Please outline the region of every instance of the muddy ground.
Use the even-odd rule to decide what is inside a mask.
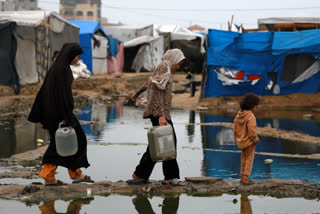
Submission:
[[[91,189],[93,195],[104,195],[112,193],[127,194],[156,194],[184,193],[192,195],[218,195],[224,193],[238,194],[243,193],[269,195],[279,197],[295,197],[320,198],[320,184],[306,181],[272,179],[264,180],[255,180],[255,184],[251,186],[241,186],[238,181],[223,180],[218,178],[186,178],[186,186],[180,187],[161,185],[159,181],[152,181],[150,192],[143,191],[141,185],[135,186],[129,186],[124,181],[114,182],[105,181],[92,184],[70,184],[65,187],[46,187],[42,185],[22,185],[0,184],[0,198],[19,199],[24,201],[35,202],[59,199],[69,199],[87,196],[87,188]],[[73,82],[73,92],[77,109],[82,108],[96,102],[103,103],[110,103],[114,100],[128,101],[130,94],[147,80],[150,74],[146,73],[132,74],[117,77],[106,75],[98,75],[88,79],[78,79]],[[257,113],[257,117],[285,118],[294,119],[314,119],[320,122],[320,98],[319,93],[313,95],[297,94],[285,96],[270,96],[261,98],[261,104]],[[216,98],[202,99],[199,103],[200,87],[194,97],[190,97],[187,87],[189,81],[185,79],[185,74],[174,75],[173,108],[191,109],[220,115],[233,116],[240,109],[238,104],[240,97]],[[12,89],[7,87],[0,87],[0,114],[2,119],[9,117],[27,117],[36,94],[42,84],[22,86],[20,95],[15,95]],[[41,165],[41,158],[47,146],[43,146],[35,150],[15,155],[8,159],[0,159],[0,166],[11,169],[0,173],[0,178],[24,178],[28,179],[37,178]],[[258,129],[258,134],[262,136],[269,136],[301,142],[320,143],[320,138],[292,132],[263,127]],[[195,124],[198,125],[207,125],[231,127],[231,123],[214,123],[210,124]],[[303,158],[319,159],[319,155],[314,155]],[[197,78],[198,84],[202,81],[199,74]]]
[[[239,181],[234,181],[224,180],[220,178],[208,177],[192,177],[186,179],[184,187],[168,185],[164,185],[157,181],[151,181],[151,183],[146,185],[128,185],[125,181],[111,182],[105,181],[97,182],[93,184],[69,184],[66,186],[52,187],[41,185],[30,185],[26,186],[20,185],[0,185],[0,198],[11,199],[15,199],[36,203],[43,201],[55,200],[59,199],[68,200],[83,197],[90,197],[93,195],[108,195],[113,193],[129,195],[138,194],[166,195],[169,194],[184,194],[200,196],[220,195],[224,193],[233,194],[238,194],[245,193],[259,195],[266,195],[276,197],[302,197],[310,199],[320,199],[320,184],[310,183],[306,181],[273,179],[263,180],[254,180],[255,184],[248,186],[239,185]],[[88,189],[92,191],[88,196]]]

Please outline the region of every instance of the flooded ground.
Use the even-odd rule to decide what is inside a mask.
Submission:
[[[15,201],[0,200],[0,213],[20,213],[29,214],[40,213],[44,214],[53,213],[101,213],[102,211],[106,213],[127,213],[150,214],[154,213],[171,214],[181,213],[185,214],[204,213],[239,213],[243,214],[262,213],[283,213],[298,214],[302,213],[306,214],[319,213],[319,202],[316,200],[310,200],[298,198],[289,198],[279,199],[265,196],[229,195],[225,194],[219,197],[209,196],[198,197],[185,195],[157,196],[150,197],[142,196],[125,196],[119,195],[101,196],[97,196],[90,198],[85,198],[68,201],[62,201],[62,200],[42,202],[39,204],[26,204]]]
[[[249,196],[249,200],[239,195],[225,195],[217,197],[195,197],[184,195],[169,198],[157,196],[150,198],[140,198],[117,195],[111,195],[107,197],[95,196],[94,200],[56,201],[53,208],[53,202],[43,202],[38,205],[27,206],[21,202],[0,200],[0,213],[17,213],[21,211],[25,213],[64,213],[71,208],[76,213],[80,208],[82,213],[98,213],[102,210],[107,210],[113,213],[209,213],[280,213],[314,213],[320,210],[318,201],[299,198],[278,199],[264,196]],[[147,146],[147,129],[152,126],[149,120],[142,119],[143,109],[124,105],[120,103],[110,105],[96,104],[76,112],[81,121],[92,121],[96,123],[82,125],[90,144],[88,148],[88,158],[91,166],[83,172],[90,175],[97,181],[115,181],[129,179]],[[192,111],[174,109],[171,114],[178,140],[178,162],[180,167],[181,177],[206,176],[236,180],[240,178],[240,154],[234,142],[231,128],[212,126],[190,125],[196,123],[223,122],[232,122],[233,117],[225,117]],[[320,160],[264,155],[258,153],[263,152],[282,154],[299,154],[303,155],[320,153],[320,147],[313,144],[299,143],[267,137],[261,137],[257,147],[251,178],[256,179],[265,179],[273,177],[284,179],[297,179],[320,183]],[[36,139],[45,139],[45,134],[37,127],[23,119],[0,121],[0,131],[1,145],[0,158],[7,158],[14,154],[33,149],[38,147]],[[292,131],[296,131],[318,137],[320,133],[320,122],[313,119],[300,120],[263,118],[256,121],[260,127],[270,127]],[[40,181],[40,179],[6,178],[0,179],[0,183],[28,184],[34,181]],[[163,179],[161,163],[155,165],[155,168],[151,176],[151,180],[159,180]],[[71,182],[66,169],[59,166],[56,177],[67,182]],[[272,163],[265,164],[265,159],[273,159]],[[5,171],[6,167],[0,167],[0,171]],[[242,208],[250,211],[242,212]]]
[[[85,109],[80,110],[76,113],[81,121],[94,121],[94,124],[83,124],[82,126],[91,144],[88,147],[88,158],[91,166],[84,171],[98,181],[109,180],[113,181],[129,179],[147,146],[147,130],[151,125],[149,120],[142,119],[143,109],[124,105],[118,102],[112,105],[95,104]],[[174,109],[171,114],[178,140],[178,161],[181,172],[181,177],[203,176],[220,177],[226,179],[240,179],[239,159],[240,153],[235,144],[231,128],[212,126],[189,125],[193,123],[224,122],[232,122],[233,117],[224,117],[191,111]],[[312,182],[320,182],[320,160],[307,159],[260,155],[259,152],[264,152],[280,154],[313,154],[320,153],[320,147],[313,144],[299,143],[267,137],[260,137],[260,141],[257,146],[255,159],[251,176],[255,179],[265,179],[273,177],[284,179],[293,179],[308,180]],[[36,139],[44,135],[40,131],[25,120],[16,120],[2,121],[2,127],[0,134],[2,144],[1,148],[0,157],[4,158],[16,153],[37,148]],[[295,131],[319,137],[320,129],[320,122],[313,120],[296,120],[264,118],[257,120],[258,126],[262,127],[267,126]],[[158,163],[150,178],[156,180],[163,179],[161,163]],[[70,182],[65,168],[58,168],[57,178]],[[11,180],[11,183],[21,183],[21,179]],[[272,163],[266,164],[264,159],[273,159]],[[112,145],[99,145],[102,143],[115,143]],[[0,178],[0,182],[8,181]],[[26,183],[31,182],[26,179]]]

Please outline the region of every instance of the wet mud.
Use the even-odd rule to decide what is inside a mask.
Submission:
[[[233,194],[240,194],[244,193],[254,195],[266,195],[274,197],[302,197],[310,199],[320,199],[320,184],[310,183],[308,181],[272,179],[262,180],[254,180],[254,184],[247,186],[241,185],[238,181],[224,180],[220,178],[208,177],[189,177],[184,182],[184,186],[163,185],[160,181],[153,181],[149,184],[141,185],[129,185],[124,181],[112,182],[106,181],[102,181],[91,184],[69,184],[66,186],[23,185],[0,185],[0,198],[8,199],[12,199],[37,203],[37,202],[61,199],[67,200],[84,197],[90,197],[93,195],[106,195],[113,194],[136,195],[146,195],[150,194],[155,195],[180,194],[186,194],[196,196],[216,196],[224,193]]]

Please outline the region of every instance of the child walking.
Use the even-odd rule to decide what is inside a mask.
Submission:
[[[251,93],[246,95],[240,103],[240,107],[241,109],[236,116],[233,124],[234,138],[239,149],[241,149],[241,178],[240,183],[244,185],[249,185],[254,183],[248,178],[250,176],[254,158],[255,149],[259,139],[256,133],[256,119],[254,113],[259,103],[259,97]]]

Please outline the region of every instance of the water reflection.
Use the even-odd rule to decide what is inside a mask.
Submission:
[[[52,214],[61,213],[137,213],[150,214],[154,213],[171,214],[181,213],[185,214],[204,213],[239,213],[243,214],[262,213],[318,213],[319,209],[319,204],[318,200],[313,200],[301,198],[274,198],[266,196],[261,196],[249,195],[250,199],[246,194],[236,195],[230,195],[226,194],[216,197],[204,196],[198,197],[182,194],[175,197],[163,197],[155,196],[148,198],[141,196],[134,196],[133,200],[131,196],[119,195],[111,195],[107,197],[99,196],[95,196],[94,200],[90,199],[77,199],[70,202],[66,202],[59,200],[55,202],[53,201],[44,202],[39,207],[33,204],[27,206],[19,201],[9,200],[0,200],[0,209],[1,213],[22,213],[26,214],[33,213],[48,213]]]
[[[241,194],[240,205],[240,214],[250,214],[254,213],[252,211],[251,203],[249,199],[248,198],[247,194]]]
[[[203,169],[207,176],[237,179],[240,179],[240,153],[235,153],[230,150],[239,151],[233,138],[233,133],[231,128],[208,126],[202,126],[201,129],[202,141],[202,145],[205,150],[204,153],[204,160]],[[307,179],[314,182],[318,182],[320,177],[319,164],[320,160],[300,159],[272,156],[258,155],[256,153],[251,176],[254,179],[265,179],[273,177],[285,179]],[[256,152],[263,152],[287,154],[309,154],[320,153],[320,147],[316,145],[312,144],[297,143],[285,140],[268,137],[260,137],[260,140],[256,148]],[[212,115],[200,114],[200,121],[206,123],[211,122],[232,122],[233,118],[223,117]],[[282,126],[281,120],[273,120],[277,122],[271,123],[272,119],[264,121],[269,121],[269,125],[274,126]],[[273,159],[273,163],[269,164],[265,164],[264,159]],[[212,149],[221,149],[227,151],[225,152],[209,151]]]
[[[192,143],[194,138],[195,128],[195,124],[194,126],[195,120],[195,112],[194,110],[190,110],[189,113],[189,124],[187,125],[186,126],[187,133],[188,137],[189,143]],[[191,125],[192,124],[194,125]]]
[[[261,136],[256,148],[256,152],[269,152],[274,153],[297,154],[307,155],[309,154],[320,153],[320,147],[314,144],[300,143],[269,137],[265,137]],[[232,150],[236,150],[238,149],[233,138],[233,133],[232,128],[219,127],[215,126],[202,126],[201,129],[203,148],[217,149]],[[200,117],[202,123],[219,122],[232,122],[234,118],[228,117],[223,117],[212,115],[201,114]],[[264,122],[265,126],[270,126],[270,124],[274,124],[272,119],[264,119],[259,121],[260,123]],[[304,125],[295,125],[291,120],[291,130],[296,129],[293,127],[300,127]],[[295,122],[298,124],[312,123],[313,122],[297,121]],[[283,125],[279,125],[280,128],[285,129]],[[317,129],[320,134],[320,125]],[[275,120],[279,122],[281,124],[278,119]],[[303,133],[311,134],[307,132]],[[286,123],[282,123],[284,124],[289,125]],[[283,119],[279,120],[282,121]],[[308,130],[308,128],[305,129]]]
[[[81,209],[84,204],[90,204],[90,202],[95,198],[88,198],[84,199],[80,199],[72,200],[69,204],[65,213],[68,214],[79,214]],[[61,214],[61,212],[56,212],[55,205],[55,201],[45,201],[47,202],[43,202],[43,204],[39,206],[39,211],[40,209],[41,214]]]
[[[14,154],[23,152],[37,148],[37,139],[42,139],[47,142],[49,139],[48,133],[43,129],[42,129],[40,124],[31,123],[23,119],[15,119],[17,120],[9,119],[11,120],[1,121],[0,126],[0,140],[1,138],[0,145],[1,148],[0,153],[0,158],[5,158],[9,157]]]
[[[136,210],[139,214],[155,214],[155,213],[152,207],[148,198],[149,197],[145,197],[139,196],[140,197],[133,198],[132,201]],[[179,196],[175,197],[165,197],[163,200],[162,204],[157,205],[162,207],[162,214],[176,214],[178,210],[179,206],[179,202],[180,198]]]
[[[82,125],[82,127],[87,135],[88,139],[98,141],[102,138],[105,127],[110,123],[112,123],[116,122],[116,120],[121,118],[123,113],[123,104],[116,102],[115,104],[109,105],[101,104],[97,103],[92,105],[86,109],[83,109],[78,112],[78,116],[79,120],[87,121],[91,121],[95,123],[91,124],[88,124]]]

